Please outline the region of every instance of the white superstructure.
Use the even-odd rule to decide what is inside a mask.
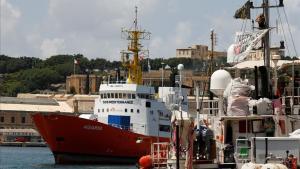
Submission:
[[[155,92],[154,87],[147,86],[134,84],[126,84],[116,83],[114,84],[101,84],[99,91],[100,95],[95,101],[94,113],[97,117],[99,122],[105,123],[121,129],[127,130],[144,135],[164,137],[170,137],[170,122],[172,111],[167,108],[171,106],[164,102],[162,98],[157,98]],[[169,88],[163,92],[165,92],[164,96],[175,98],[177,93],[173,91],[177,88]],[[186,94],[184,97],[186,98]]]

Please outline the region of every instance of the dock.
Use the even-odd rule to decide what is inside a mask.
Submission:
[[[19,147],[47,147],[47,144],[44,142],[2,142],[1,141],[0,146],[4,146]]]

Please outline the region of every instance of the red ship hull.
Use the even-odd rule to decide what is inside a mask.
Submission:
[[[54,115],[35,114],[33,116],[33,120],[39,132],[53,153],[55,159],[55,163],[59,164],[76,163],[121,164],[132,164],[136,163],[139,157],[150,153],[151,143],[156,142],[158,137],[154,137],[137,134],[129,131],[117,128],[95,121],[72,116],[53,114]],[[168,138],[159,138],[159,141],[168,141]],[[137,139],[142,139],[142,143],[137,143]]]

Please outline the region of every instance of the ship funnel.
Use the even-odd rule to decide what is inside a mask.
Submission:
[[[224,92],[227,86],[231,81],[232,78],[231,77],[230,73],[224,70],[218,70],[214,72],[211,77],[210,90],[213,93],[218,96],[223,96],[223,92]]]

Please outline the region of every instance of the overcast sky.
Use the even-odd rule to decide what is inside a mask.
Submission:
[[[217,50],[225,51],[233,41],[235,32],[241,30],[242,24],[242,20],[235,20],[233,17],[235,10],[242,6],[246,0],[190,0],[186,1],[180,0],[0,0],[1,4],[1,45],[0,53],[12,56],[29,56],[38,57],[43,59],[56,54],[75,54],[80,53],[89,58],[103,58],[111,60],[120,60],[120,50],[125,48],[127,44],[125,40],[121,40],[121,27],[131,27],[134,16],[134,7],[136,4],[139,8],[139,24],[145,29],[152,33],[151,40],[144,42],[144,47],[149,48],[151,58],[163,57],[165,58],[174,57],[176,48],[184,48],[196,44],[209,44],[209,38],[210,30],[213,28],[217,34]],[[292,33],[295,39],[296,48],[300,49],[300,21],[298,17],[300,16],[300,0],[285,0],[286,10],[291,28]],[[272,38],[273,45],[278,44],[277,40],[284,39],[275,29],[272,34],[276,38]],[[295,55],[287,29],[286,22],[284,24],[291,55]],[[273,9],[272,18],[273,27],[276,22],[275,20],[278,16],[277,11]],[[261,3],[261,0],[253,0],[256,5]],[[285,20],[283,10],[280,10],[281,17]],[[252,15],[257,15],[261,11],[254,11]],[[276,0],[268,0],[274,4]],[[250,23],[246,25],[250,29]]]

